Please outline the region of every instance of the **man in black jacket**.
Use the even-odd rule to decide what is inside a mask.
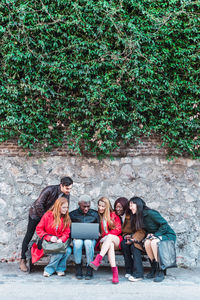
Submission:
[[[32,238],[35,231],[37,225],[44,214],[54,203],[59,197],[66,197],[69,202],[70,192],[73,184],[73,180],[69,177],[65,177],[63,178],[62,178],[59,185],[56,185],[48,186],[42,190],[41,194],[40,194],[38,199],[34,202],[29,211],[29,218],[26,235],[25,236],[22,245],[22,250],[21,254],[20,267],[21,271],[27,272],[29,270],[28,269],[26,265],[26,256],[25,254],[28,248],[28,245]]]
[[[85,279],[90,280],[93,276],[93,271],[91,267],[89,265],[92,260],[93,260],[94,254],[94,249],[96,242],[96,240],[83,239],[74,239],[73,242],[73,252],[76,265],[76,275],[77,279],[81,279],[83,278],[82,267],[82,249],[84,244],[86,254],[87,264],[87,269]],[[80,198],[78,205],[79,205],[79,208],[71,212],[70,213],[70,217],[72,222],[81,223],[99,223],[99,219],[98,212],[90,208],[90,198],[86,195],[82,195]]]

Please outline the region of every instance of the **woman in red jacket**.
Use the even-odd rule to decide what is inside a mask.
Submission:
[[[119,282],[118,277],[118,270],[116,265],[115,256],[115,249],[119,249],[119,245],[122,239],[121,235],[120,237],[121,231],[121,223],[120,218],[116,215],[111,206],[110,202],[107,198],[103,197],[99,199],[98,204],[98,211],[100,218],[101,233],[101,237],[99,242],[101,250],[99,254],[96,257],[94,261],[90,263],[90,265],[93,269],[97,270],[101,263],[102,259],[106,254],[107,252],[108,256],[108,259],[112,269],[113,275],[112,283],[117,283]]]
[[[63,197],[59,197],[54,204],[43,216],[36,228],[37,235],[42,239],[43,235],[45,240],[53,243],[64,243],[68,240],[70,232],[70,227],[71,221],[69,216],[68,205],[68,200]],[[52,275],[52,274],[56,272],[58,276],[63,276],[65,275],[64,271],[66,270],[66,262],[72,251],[70,247],[67,247],[65,254],[52,254],[50,260],[49,264],[45,267],[44,271],[43,276],[48,277]]]

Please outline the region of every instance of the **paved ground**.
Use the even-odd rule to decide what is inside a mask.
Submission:
[[[109,267],[100,267],[98,271],[94,273],[94,279],[89,281],[85,280],[77,280],[74,275],[74,267],[69,267],[64,278],[54,275],[49,278],[45,278],[42,276],[43,268],[42,266],[37,266],[32,274],[22,273],[19,269],[17,263],[0,263],[0,300],[21,300],[25,299],[50,300],[75,300],[73,299],[80,300],[102,300],[107,299],[112,300],[134,299],[138,300],[143,299],[154,300],[160,300],[171,299],[180,300],[185,299],[190,300],[200,300],[200,268],[190,269],[186,269],[180,268],[168,270],[168,274],[163,282],[159,283],[155,283],[151,280],[145,280],[135,283],[129,282],[124,277],[124,268],[119,268],[120,281],[118,285],[113,285],[111,281],[111,272]]]

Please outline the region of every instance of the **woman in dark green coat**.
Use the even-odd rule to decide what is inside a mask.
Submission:
[[[151,263],[151,271],[146,276],[146,278],[154,278],[154,282],[161,282],[164,278],[164,271],[159,268],[158,257],[158,250],[157,243],[161,240],[171,240],[176,241],[176,235],[172,228],[171,228],[166,220],[162,217],[158,211],[148,208],[145,203],[140,197],[134,197],[130,199],[132,204],[131,211],[137,215],[137,219],[143,222],[143,227],[147,234],[144,242],[144,246]]]

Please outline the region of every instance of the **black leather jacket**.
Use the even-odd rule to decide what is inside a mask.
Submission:
[[[85,215],[79,207],[78,209],[74,210],[69,214],[72,222],[79,223],[99,223],[99,216],[97,211],[92,209],[89,209],[88,213],[86,214]]]
[[[40,219],[43,215],[54,203],[58,198],[60,196],[67,198],[69,201],[69,195],[66,195],[61,192],[60,185],[51,185],[53,186],[48,186],[42,190],[37,200],[34,202],[29,211],[29,214],[32,219]]]

